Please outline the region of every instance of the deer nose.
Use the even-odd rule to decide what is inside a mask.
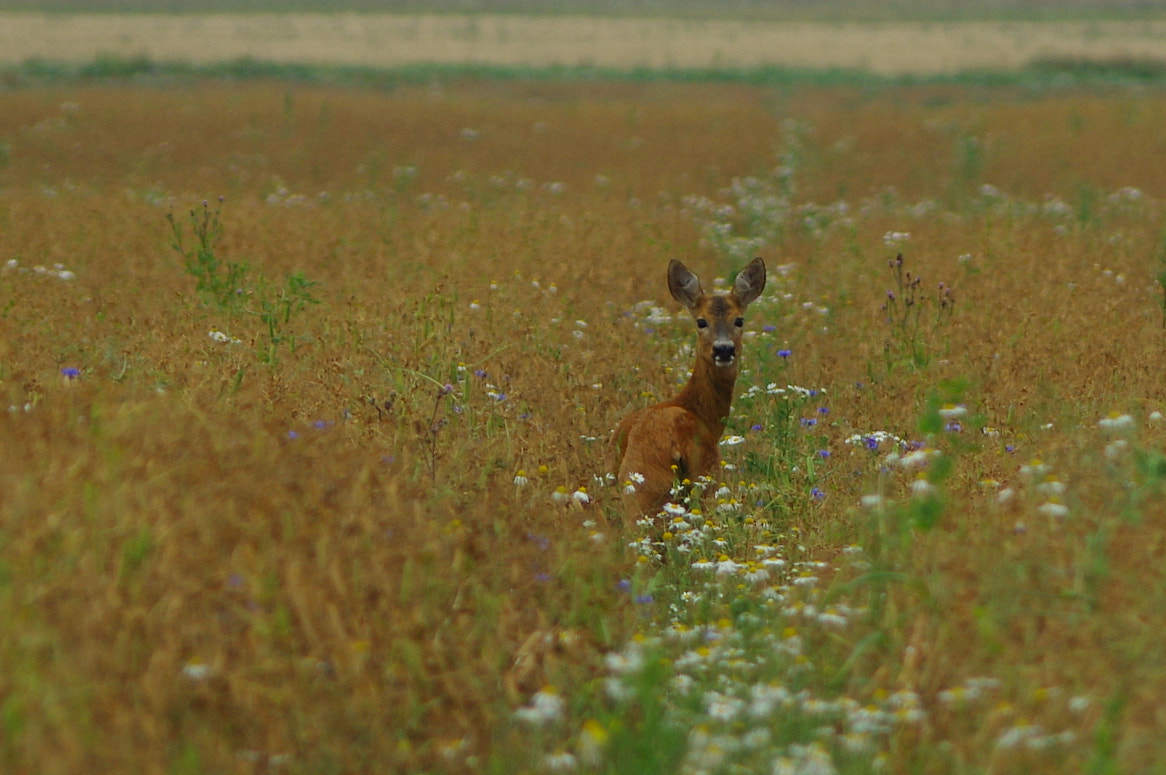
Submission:
[[[735,346],[731,343],[716,343],[712,349],[714,362],[720,365],[726,365],[732,363],[735,355]]]

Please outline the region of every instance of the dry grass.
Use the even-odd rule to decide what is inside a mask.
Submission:
[[[211,64],[246,57],[275,62],[326,63],[381,67],[428,63],[548,67],[590,65],[608,68],[734,69],[773,66],[813,69],[848,68],[886,75],[956,73],[972,70],[1001,71],[1023,67],[1036,60],[1061,59],[1159,61],[1166,59],[1166,20],[883,22],[783,22],[733,19],[638,19],[572,16],[328,14],[264,14],[142,15],[96,14],[51,15],[0,13],[0,64],[16,64],[35,57],[58,61],[89,61],[98,56],[146,57],[153,60]]]
[[[698,770],[828,755],[841,772],[892,771],[1146,771],[1162,760],[1163,497],[1162,348],[1162,228],[1161,101],[1151,94],[1038,94],[942,89],[776,91],[741,87],[459,83],[385,93],[257,85],[28,90],[0,96],[0,395],[0,662],[0,769],[11,773],[535,770],[597,748],[601,771]],[[622,522],[602,437],[627,410],[670,392],[687,367],[688,322],[650,319],[644,298],[669,310],[662,269],[679,256],[705,276],[729,272],[756,251],[775,269],[770,289],[751,309],[737,409],[723,511],[710,496],[703,539]],[[222,196],[222,239],[209,244],[219,261],[247,264],[225,302],[202,295],[169,243],[168,211],[193,249],[187,211]],[[913,471],[849,438],[882,430],[940,453],[924,471],[936,494],[911,498]],[[735,570],[711,584],[696,559],[753,561],[755,544],[769,544],[789,563],[763,580]],[[732,716],[730,700],[781,682],[796,698],[778,717]],[[922,278],[914,308],[883,311],[895,252]],[[291,309],[273,330],[260,316],[302,271],[320,304]],[[546,686],[567,700],[561,714],[519,713]],[[586,509],[552,500],[557,487],[591,491]],[[766,392],[768,383],[822,389],[812,398]],[[954,310],[940,309],[939,280],[954,288]],[[1111,432],[1097,426],[1111,412],[1130,414]],[[877,491],[890,505],[859,505]]]

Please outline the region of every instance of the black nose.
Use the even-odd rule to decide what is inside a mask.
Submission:
[[[719,344],[713,346],[713,351],[714,361],[719,362],[731,362],[735,355],[735,346],[731,344]]]

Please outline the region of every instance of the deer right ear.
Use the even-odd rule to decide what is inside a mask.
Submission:
[[[704,294],[697,276],[682,263],[675,259],[670,262],[668,269],[668,287],[673,297],[687,308],[692,309],[698,304]]]

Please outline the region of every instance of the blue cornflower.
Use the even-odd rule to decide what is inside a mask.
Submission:
[[[627,592],[631,590],[631,584],[630,580],[626,579],[621,579],[618,583],[618,587],[620,591]]]
[[[634,598],[636,603],[641,604],[648,604],[654,602],[654,597],[650,594],[642,594],[638,595]]]
[[[831,453],[828,449],[819,450],[817,454],[824,459],[831,457]]]
[[[818,408],[818,413],[824,415],[828,414],[830,410],[829,409],[828,407],[823,406]]]
[[[763,331],[766,333],[771,333],[776,331],[776,326],[772,324],[767,324],[763,326]]]
[[[788,358],[793,352],[789,349],[780,349],[775,352],[778,356],[784,359]]]
[[[65,378],[70,380],[75,379],[80,376],[80,370],[74,367],[66,367],[61,369],[61,373]]]
[[[754,431],[759,431],[763,430],[763,425],[759,423],[751,426],[751,430]]]
[[[817,418],[801,418],[801,425],[804,427],[814,427],[817,423]]]
[[[820,500],[824,499],[826,495],[824,491],[819,488],[815,486],[812,489],[810,493],[811,497],[816,500]]]
[[[864,440],[866,445],[870,451],[877,450],[879,446],[879,440],[874,436],[867,436]]]
[[[486,378],[488,375],[486,371],[482,369],[476,369],[473,373],[475,377],[482,378]]]

